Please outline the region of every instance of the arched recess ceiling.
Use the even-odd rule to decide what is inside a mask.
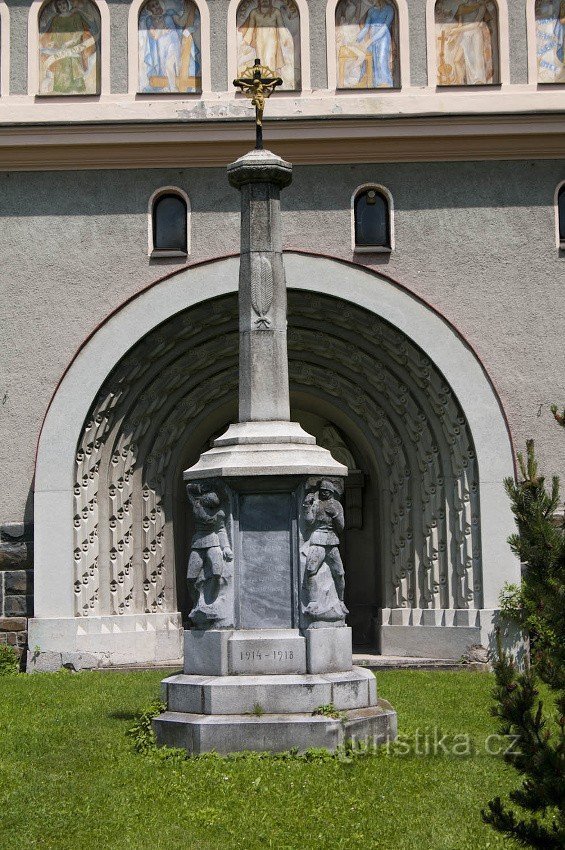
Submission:
[[[362,429],[375,456],[381,496],[379,562],[384,574],[384,606],[391,608],[443,609],[483,607],[478,470],[470,429],[454,394],[434,364],[401,332],[373,313],[334,297],[291,290],[289,294],[289,352],[291,389],[318,397],[339,408]],[[179,312],[144,337],[121,360],[100,389],[78,443],[74,492],[75,617],[175,611],[175,579],[171,474],[192,428],[215,408],[234,402],[237,390],[237,306],[235,296],[226,295]]]

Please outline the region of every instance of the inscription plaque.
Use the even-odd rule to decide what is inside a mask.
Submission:
[[[228,643],[228,662],[230,674],[278,674],[301,673],[306,672],[306,652],[305,639],[299,635],[298,630],[266,630],[262,632],[250,632],[242,633],[234,632]]]
[[[293,628],[292,564],[291,541],[291,495],[287,493],[241,494],[239,524],[241,539],[241,560],[239,572],[239,590],[240,608],[239,627],[248,629],[269,628]]]

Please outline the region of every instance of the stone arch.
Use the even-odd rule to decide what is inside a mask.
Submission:
[[[228,423],[235,413],[237,369],[236,257],[186,269],[144,291],[111,317],[83,347],[64,376],[47,414],[38,448],[36,484],[36,643],[49,644],[47,617],[65,621],[66,634],[79,644],[123,660],[118,644],[135,644],[136,661],[146,652],[161,657],[156,643],[165,632],[169,654],[179,647],[180,623],[175,587],[174,495],[190,435],[197,453],[212,430]],[[384,277],[335,260],[291,253],[286,256],[289,297],[289,353],[291,390],[298,406],[309,405],[327,416],[365,457],[377,488],[379,540],[374,565],[379,574],[380,638],[399,629],[444,628],[479,629],[483,609],[494,609],[504,580],[517,580],[516,564],[504,542],[513,525],[501,481],[513,471],[511,446],[499,402],[479,362],[457,333],[433,310]]]

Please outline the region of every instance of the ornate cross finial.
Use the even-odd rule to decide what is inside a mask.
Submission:
[[[270,96],[276,87],[282,85],[282,79],[274,76],[273,71],[266,66],[262,66],[258,57],[253,65],[245,69],[241,76],[233,81],[233,85],[241,90],[245,96],[251,98],[251,103],[255,106],[256,114],[256,149],[263,149],[262,121],[265,102]]]

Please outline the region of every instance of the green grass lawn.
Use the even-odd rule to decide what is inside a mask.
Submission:
[[[392,850],[472,850],[515,847],[481,823],[480,810],[493,795],[504,795],[517,784],[515,773],[500,759],[485,752],[484,741],[495,729],[488,712],[493,679],[489,674],[468,672],[428,672],[404,670],[378,673],[378,691],[397,708],[401,736],[412,736],[411,753],[403,756],[381,749],[378,755],[351,760],[308,761],[250,757],[231,760],[216,757],[173,762],[135,753],[126,734],[137,714],[156,697],[163,672],[96,672],[20,675],[0,678],[0,849],[42,848],[168,850],[326,850],[385,848]],[[425,733],[431,745],[435,726],[444,734],[470,736],[472,756],[426,753]],[[420,729],[419,754],[414,753],[416,731]],[[462,739],[458,739],[460,751],[466,749]]]

